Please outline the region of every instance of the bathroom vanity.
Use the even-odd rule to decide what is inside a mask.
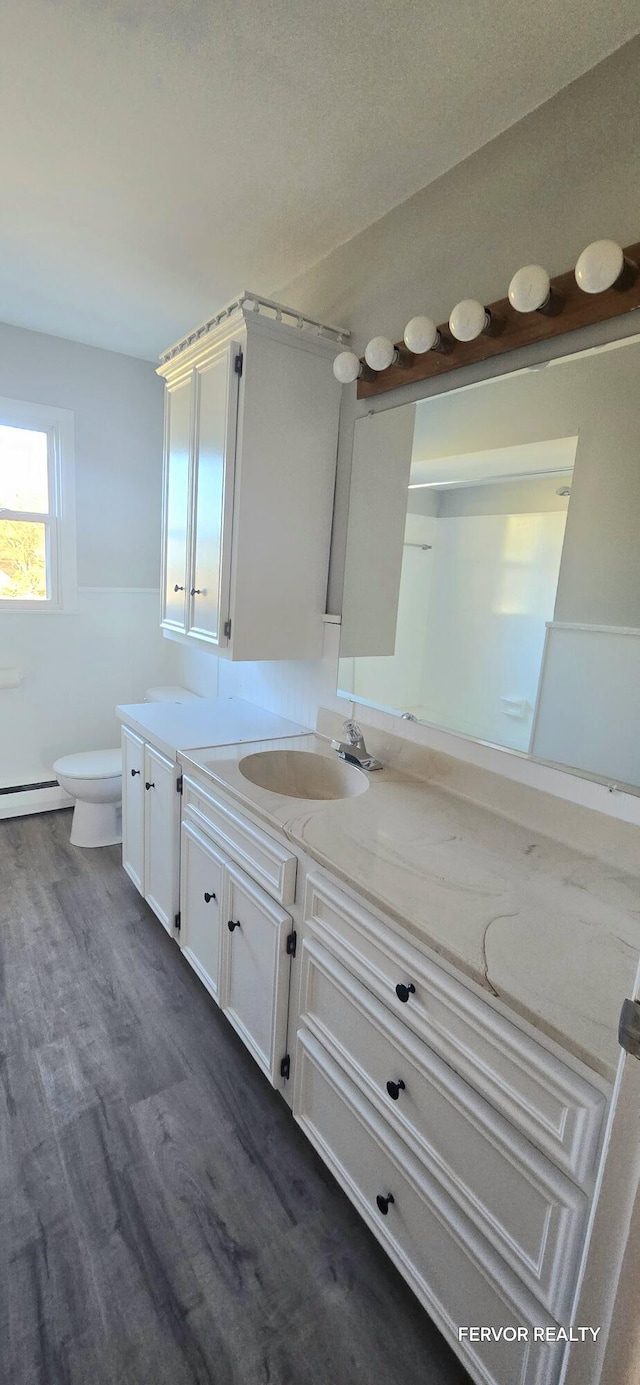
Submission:
[[[179,910],[170,930],[190,963],[320,1154],[476,1380],[503,1385],[557,1385],[565,1346],[534,1338],[570,1321],[594,1197],[618,1055],[616,1025],[621,999],[632,990],[640,947],[638,884],[622,844],[617,862],[601,863],[531,826],[521,826],[430,781],[426,764],[403,770],[402,742],[380,737],[384,770],[369,775],[340,763],[330,745],[328,715],[321,736],[305,735],[179,752],[174,771],[181,777]],[[529,1342],[521,1340],[458,1341],[458,1328],[471,1323],[528,1330]],[[549,804],[540,796],[541,823]]]
[[[196,699],[185,702],[164,702],[122,705],[115,708],[122,727],[122,797],[123,865],[133,882],[169,933],[173,933],[179,923],[180,811],[182,772],[177,757],[180,751],[205,743],[219,745],[254,740],[257,736],[281,737],[304,733],[305,728],[239,699]]]

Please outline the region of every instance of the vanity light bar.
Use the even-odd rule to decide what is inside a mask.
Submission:
[[[174,358],[238,311],[243,310],[258,313],[278,322],[282,322],[327,338],[341,345],[349,340],[351,334],[347,329],[334,325],[322,323],[294,309],[251,291],[245,290],[215,314],[161,354],[159,361],[163,364]]]
[[[584,248],[574,269],[552,279],[543,265],[526,265],[513,275],[506,298],[490,304],[467,298],[456,304],[445,324],[438,325],[426,315],[412,318],[405,328],[403,341],[395,343],[384,337],[374,337],[369,343],[362,361],[352,352],[338,356],[333,371],[342,384],[357,381],[357,398],[362,399],[445,373],[523,346],[543,341],[596,322],[613,318],[640,307],[640,241],[624,248],[610,240],[599,240]]]

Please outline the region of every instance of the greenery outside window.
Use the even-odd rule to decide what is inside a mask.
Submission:
[[[67,411],[10,399],[0,399],[0,611],[57,610],[68,609],[75,596],[75,546],[73,460],[73,416]]]

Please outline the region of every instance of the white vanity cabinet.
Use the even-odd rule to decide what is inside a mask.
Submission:
[[[578,1063],[563,1055],[439,963],[428,950],[276,834],[265,830],[208,782],[185,771],[182,806],[181,945],[186,956],[273,1085],[280,1088],[298,1122],[479,1385],[560,1385],[563,1345],[542,1336],[569,1324],[597,1173],[607,1101],[606,1089]],[[458,1339],[458,1328],[477,1325],[492,1330],[483,1340]]]
[[[169,933],[173,934],[179,907],[179,783],[180,771],[177,765],[127,727],[122,726],[123,775],[123,865],[133,882]]]
[[[294,898],[296,857],[223,803],[217,801],[186,773],[183,780],[183,810],[181,836],[181,910],[180,947],[273,1086],[281,1086],[286,1072],[286,1048],[291,956],[295,953],[296,936],[291,915],[280,901]]]
[[[307,873],[301,930],[298,994],[292,997],[294,1112],[296,1118],[477,1381],[485,1385],[559,1385],[563,1349],[536,1338],[535,1332],[569,1323],[595,1179],[606,1104],[604,1092],[457,979],[325,873],[314,869]],[[477,1324],[492,1329],[520,1327],[528,1338],[458,1342],[458,1327]]]
[[[185,955],[214,999],[218,999],[219,991],[221,931],[224,926],[225,899],[224,894],[224,858],[198,829],[188,822],[182,825],[181,840],[180,894],[181,904],[180,944]]]
[[[292,327],[268,314],[255,296],[243,295],[234,307],[166,352],[159,370],[166,382],[165,456],[163,518],[162,627],[171,637],[204,643],[237,660],[312,658],[321,654],[341,390],[331,371],[337,347],[335,338],[303,325]]]
[[[272,900],[241,871],[229,864],[226,870],[228,916],[221,954],[221,1007],[271,1082],[276,1086],[281,1076],[280,1070],[286,1048],[290,963],[288,952],[288,939],[293,935],[291,916]]]

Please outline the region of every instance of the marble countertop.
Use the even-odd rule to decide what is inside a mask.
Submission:
[[[196,747],[243,743],[261,738],[276,738],[297,736],[309,732],[307,728],[238,698],[194,698],[185,701],[159,702],[120,705],[115,709],[119,720],[153,745],[169,758],[174,760],[180,751]]]
[[[271,747],[307,750],[335,757],[326,739],[312,735],[286,740],[187,752],[179,757],[185,768],[198,771],[254,816],[274,828],[421,941],[610,1082],[618,1062],[617,1024],[622,1000],[632,994],[640,951],[640,874],[634,874],[587,855],[441,787],[391,767],[367,775],[368,790],[353,798],[325,801],[289,798],[255,786],[240,774],[239,762],[246,754]]]

